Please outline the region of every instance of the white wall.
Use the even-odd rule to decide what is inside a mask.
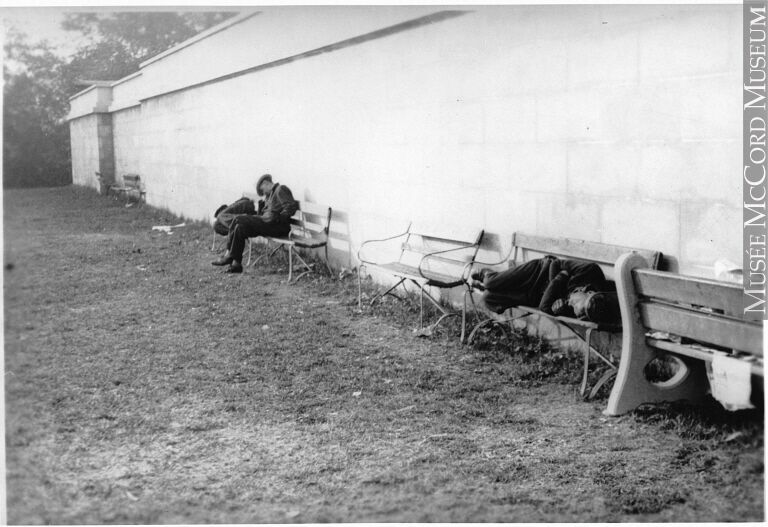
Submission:
[[[100,170],[99,163],[99,141],[97,129],[97,122],[98,118],[96,114],[92,114],[70,121],[70,137],[73,175],[73,184],[98,189],[98,181],[94,174]]]
[[[506,236],[517,230],[659,249],[672,259],[672,269],[707,275],[718,257],[740,262],[741,192],[739,170],[741,143],[741,5],[573,5],[472,7],[467,14],[260,71],[142,101],[138,116],[115,116],[115,148],[117,167],[138,167],[147,188],[147,201],[191,218],[209,219],[216,206],[234,199],[265,171],[291,187],[298,198],[325,202],[347,213],[353,250],[366,238],[395,232],[412,219],[451,226],[470,225]],[[134,85],[145,95],[223,74],[226,70],[297,53],[296,41],[279,12],[257,15],[145,66]],[[293,8],[290,17],[307,47],[317,47],[441,9],[442,8],[332,8],[322,17],[300,19],[304,8]]]
[[[119,181],[122,175],[131,173],[142,174],[141,156],[137,155],[141,148],[140,140],[143,126],[142,115],[140,106],[134,106],[112,113],[113,128],[115,172]]]

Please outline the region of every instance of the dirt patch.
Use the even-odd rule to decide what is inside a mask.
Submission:
[[[8,519],[11,524],[345,522],[759,521],[763,519],[763,424],[761,411],[726,414],[713,404],[700,410],[677,405],[647,408],[620,418],[603,418],[604,399],[585,403],[578,395],[579,359],[522,334],[504,342],[489,335],[473,349],[458,345],[455,325],[428,339],[413,336],[419,307],[388,299],[371,309],[357,310],[356,280],[316,276],[296,284],[286,284],[285,262],[277,258],[240,276],[228,276],[210,265],[210,226],[191,223],[168,234],[150,230],[153,225],[174,225],[182,220],[147,206],[130,208],[80,188],[5,192],[5,373]]]

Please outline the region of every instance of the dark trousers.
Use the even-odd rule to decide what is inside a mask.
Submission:
[[[490,310],[500,313],[510,307],[521,305],[537,306],[549,281],[549,269],[552,258],[544,258],[529,261],[520,266],[500,272],[488,272],[484,281],[485,291],[483,295],[483,301]]]
[[[261,216],[255,215],[238,215],[232,222],[229,231],[227,245],[227,249],[231,257],[238,262],[242,261],[242,256],[245,246],[245,242],[248,238],[260,236],[287,236],[290,231],[290,224],[282,222],[265,222]]]

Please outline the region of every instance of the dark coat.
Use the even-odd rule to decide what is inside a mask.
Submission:
[[[486,291],[483,298],[488,308],[499,313],[510,307],[523,306],[535,307],[550,314],[552,304],[559,298],[565,298],[576,289],[586,287],[594,291],[603,291],[606,286],[605,276],[597,264],[548,256],[543,258],[531,260],[519,266],[498,273],[490,271],[484,273],[482,283]]]

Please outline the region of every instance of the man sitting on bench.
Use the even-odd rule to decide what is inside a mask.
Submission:
[[[521,306],[536,307],[542,312],[552,315],[587,319],[593,322],[614,322],[618,317],[618,308],[614,293],[599,294],[610,290],[602,270],[597,264],[548,256],[529,261],[517,267],[500,272],[484,269],[472,274],[473,286],[483,291],[483,301],[489,310],[500,313],[511,307]]]
[[[294,199],[289,187],[272,182],[272,175],[266,174],[258,179],[256,186],[257,194],[264,197],[264,201],[260,200],[258,214],[238,214],[231,220],[227,236],[227,250],[221,259],[212,262],[213,265],[220,266],[229,265],[225,272],[230,273],[242,273],[243,269],[241,262],[246,240],[251,237],[262,236],[272,236],[276,237],[287,236],[290,231],[290,219],[298,209],[298,202]]]

